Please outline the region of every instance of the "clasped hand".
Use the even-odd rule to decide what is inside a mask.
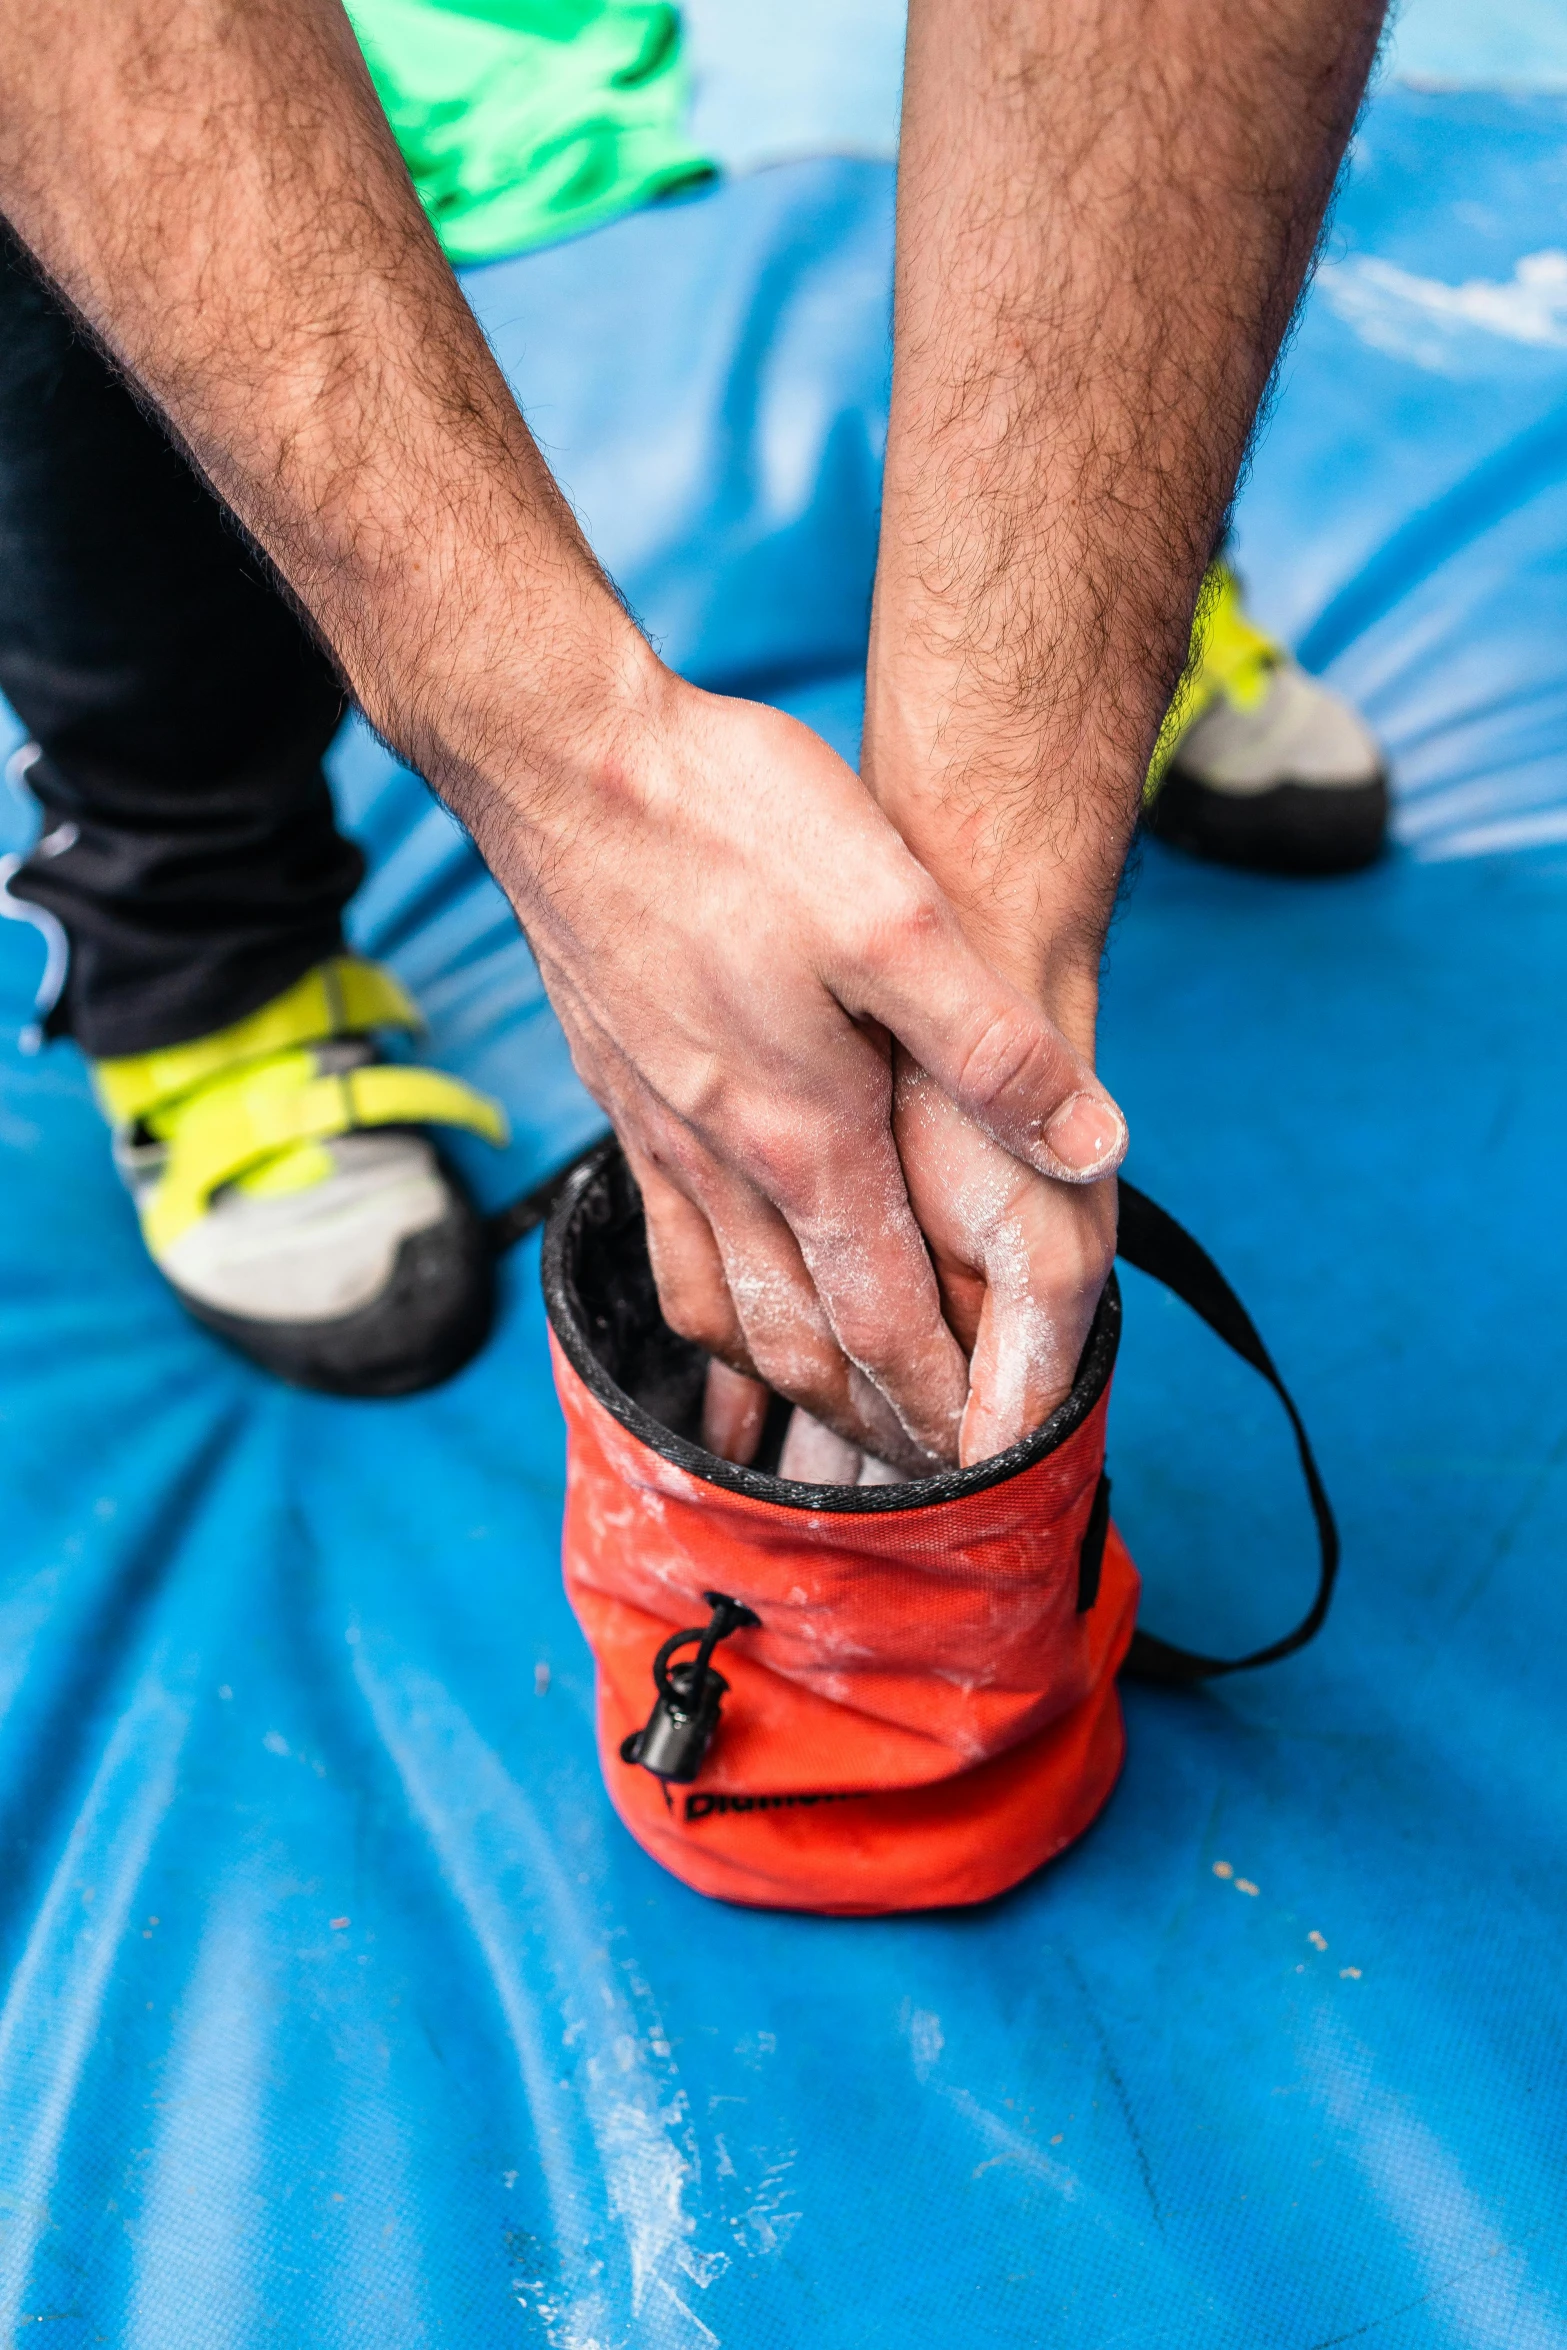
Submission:
[[[524,920],[583,1080],[612,1119],[645,1199],[651,1256],[666,1319],[739,1377],[714,1377],[706,1433],[731,1458],[754,1449],[766,1387],[783,1393],[844,1439],[908,1474],[988,1457],[1028,1432],[1066,1393],[1114,1251],[1114,1182],[1127,1135],[1118,1109],[1048,1016],[974,949],[952,907],[848,766],[805,726],[769,708],[704,694],[652,666],[634,718],[584,790],[531,806],[486,845]]]

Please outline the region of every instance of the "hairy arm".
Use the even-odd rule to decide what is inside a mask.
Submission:
[[[616,1122],[643,1183],[665,1309],[675,1324],[895,1457],[952,1454],[965,1374],[913,1216],[890,1126],[894,1038],[1006,1146],[1039,1167],[1080,1159],[1085,1064],[1018,988],[991,969],[859,781],[806,730],[774,713],[698,693],[664,671],[623,611],[544,466],[424,220],[337,0],[0,0],[0,206],[87,324],[145,391],[311,613],[370,718],[463,816],[525,923],[584,1077]]]
[[[1218,538],[1259,402],[1309,265],[1330,191],[1374,55],[1384,0],[911,0],[900,179],[894,388],[873,634],[864,770],[872,789],[991,961],[1045,1008],[1091,1064],[1102,944],[1155,735],[1186,655],[1197,589]],[[1072,1192],[1009,1161],[903,1056],[898,1126],[910,1191],[936,1253],[950,1319],[975,1354],[963,1453],[979,1459],[1024,1431],[1065,1392],[1114,1246],[1113,1181]]]

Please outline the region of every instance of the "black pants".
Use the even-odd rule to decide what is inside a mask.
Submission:
[[[345,708],[342,683],[224,509],[73,323],[0,221],[0,687],[42,753],[25,773],[52,836],[11,881],[11,893],[49,910],[63,924],[72,948],[64,992],[49,1024],[95,1056],[120,1056],[185,1041],[245,1016],[341,944],[340,913],[363,873],[360,854],[338,834],[320,761]]]

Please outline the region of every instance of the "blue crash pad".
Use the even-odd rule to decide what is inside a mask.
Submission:
[[[494,1345],[447,1390],[395,1405],[343,1405],[274,1387],[186,1322],[145,1261],[72,1049],[15,1050],[41,954],[20,924],[0,928],[0,1433],[7,1504],[0,1602],[0,2340],[67,2345],[635,2350],[1111,2350],[1560,2350],[1567,2340],[1562,1837],[1567,1242],[1553,1212],[1567,1147],[1557,1040],[1567,967],[1567,337],[1546,261],[1559,239],[1567,102],[1391,92],[1376,103],[1239,521],[1259,605],[1363,697],[1394,746],[1404,849],[1372,875],[1300,889],[1148,855],[1112,940],[1103,1060],[1133,1122],[1135,1177],[1204,1235],[1254,1308],[1308,1414],[1347,1536],[1341,1602],[1318,1647],[1271,1673],[1194,1696],[1130,1693],[1130,1763],[1104,1820],[1066,1859],[986,1911],[867,1924],[757,1915],[707,1904],[661,1875],[613,1821],[595,1775],[588,1660],[558,1587],[561,1452],[531,1251],[513,1259]],[[471,280],[472,297],[598,544],[669,657],[706,681],[788,702],[853,749],[884,402],[890,172],[844,161],[788,167]],[[1171,1306],[1133,1277],[1112,1438],[1118,1505],[1164,1630],[1238,1645],[1287,1620],[1310,1580],[1309,1535],[1275,1407]],[[355,919],[424,996],[439,1058],[506,1095],[519,1135],[504,1162],[472,1161],[491,1201],[542,1173],[594,1129],[523,945],[459,829],[363,736],[348,736],[337,781],[374,866]]]

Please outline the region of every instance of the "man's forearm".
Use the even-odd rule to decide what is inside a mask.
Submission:
[[[980,951],[1047,1012],[1091,1065],[1103,938],[1159,722],[1186,655],[1192,611],[1268,373],[1302,280],[1372,53],[1382,0],[911,0],[899,206],[895,365],[864,747],[864,775],[908,843],[955,903]],[[937,1267],[945,1311],[971,1358],[960,1457],[979,1460],[1016,1440],[1066,1394],[1116,1245],[1113,1184],[1068,1184],[1018,1168],[930,1085],[915,1056],[899,1055],[897,1135],[906,1182]],[[1084,1126],[1111,1131],[1097,1101]]]
[[[642,1187],[662,1301],[672,1325],[889,1459],[951,1458],[964,1405],[964,1367],[909,1200],[891,1125],[891,1036],[1017,1164],[1094,1175],[1124,1139],[1082,1056],[974,950],[952,908],[846,765],[804,727],[774,711],[701,693],[664,670],[620,606],[556,491],[420,211],[335,0],[0,0],[0,205],[83,316],[152,396],[316,619],[368,714],[459,811],[524,921],[582,1076],[616,1124]]]
[[[542,463],[418,205],[341,9],[328,0],[37,0],[0,10],[0,205],[86,320],[175,423],[200,468],[264,546],[324,631],[364,706],[408,755],[462,799],[461,770],[499,748],[485,739],[504,709],[509,738],[499,767],[527,769],[532,708],[551,715],[536,737],[556,757],[572,731],[558,724],[560,695],[600,686],[610,707],[617,663],[635,680],[647,659]]]
[[[1310,260],[1325,204],[1373,55],[1383,0],[912,0],[900,179],[896,357],[866,742],[866,773],[883,805],[1013,978],[1043,993],[1083,1050],[1092,1050],[1093,975],[1155,732],[1185,657],[1195,595],[1230,498],[1256,410]]]

